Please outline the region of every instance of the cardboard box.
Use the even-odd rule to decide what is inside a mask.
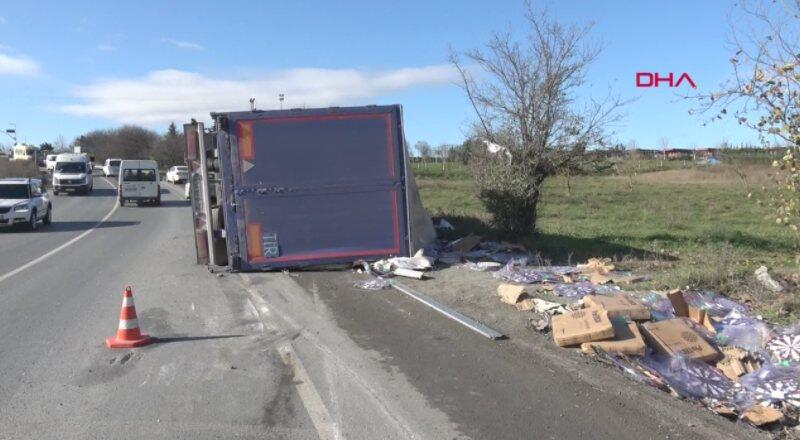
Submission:
[[[569,346],[581,344],[581,343],[609,339],[614,337],[614,328],[605,310],[594,308],[587,308],[552,317],[552,325],[554,340],[557,345],[562,346]]]
[[[615,295],[588,295],[584,297],[584,301],[587,307],[596,307],[607,311],[609,318],[622,317],[627,316],[634,320],[650,320],[650,310],[640,301],[634,298],[624,294],[617,294]]]
[[[735,347],[721,347],[721,351],[724,357],[716,363],[716,367],[724,373],[729,379],[737,381],[742,376],[748,372],[743,362],[748,358],[748,354],[745,350]]]
[[[511,284],[503,283],[498,286],[497,292],[503,302],[509,304],[514,305],[522,299],[524,299],[525,295],[524,286],[513,285]]]
[[[614,340],[589,342],[581,344],[581,349],[584,353],[591,354],[594,346],[602,349],[609,353],[639,356],[644,356],[646,348],[644,340],[635,322],[628,322],[623,318],[612,318],[611,320],[614,331]]]
[[[661,353],[670,355],[683,354],[691,358],[711,363],[720,357],[720,353],[689,326],[681,317],[657,322],[649,322],[642,324],[641,330],[646,340],[652,348]]]
[[[689,308],[688,304],[684,299],[682,291],[678,289],[675,289],[669,292],[668,292],[667,296],[673,307],[676,317],[689,317]]]

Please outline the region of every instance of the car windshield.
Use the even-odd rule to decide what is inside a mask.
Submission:
[[[57,162],[55,167],[56,171],[64,173],[84,173],[86,170],[86,165],[82,162]]]
[[[125,169],[123,175],[123,181],[134,182],[132,181],[145,182],[156,182],[156,173],[155,169]]]
[[[0,199],[25,199],[29,198],[28,192],[29,188],[27,184],[0,184]]]
[[[109,166],[117,167],[119,166],[121,161],[119,160],[112,160],[110,161],[109,162]]]
[[[57,156],[55,155],[48,155],[46,158],[47,161],[55,161],[55,160]]]
[[[184,166],[180,166],[176,167],[176,170],[180,172],[184,172],[188,171],[188,167]]]

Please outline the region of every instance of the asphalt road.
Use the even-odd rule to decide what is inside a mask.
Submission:
[[[54,224],[34,232],[0,231],[0,439],[217,438],[321,439],[336,438],[368,439],[655,438],[759,438],[758,434],[648,388],[630,383],[614,371],[571,360],[549,347],[529,341],[492,342],[474,334],[396,292],[365,292],[352,289],[340,272],[215,275],[195,264],[190,215],[181,187],[164,184],[163,207],[117,207],[112,183],[97,177],[93,196],[53,196]],[[103,340],[116,332],[123,286],[132,284],[142,330],[161,338],[158,344],[135,350],[108,350]]]

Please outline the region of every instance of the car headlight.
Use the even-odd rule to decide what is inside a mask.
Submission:
[[[15,212],[19,212],[23,211],[23,212],[28,210],[28,205],[26,204],[19,204],[14,206],[14,210]]]

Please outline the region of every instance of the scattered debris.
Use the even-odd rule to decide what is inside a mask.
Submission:
[[[534,310],[539,313],[546,313],[552,316],[552,315],[568,313],[568,311],[562,304],[548,301],[538,298],[532,298],[531,300],[534,306]]]
[[[502,266],[502,264],[497,262],[471,262],[469,261],[464,264],[464,267],[474,271],[492,271],[500,269]]]
[[[594,353],[595,349],[599,348],[609,353],[616,354],[643,356],[645,355],[646,345],[636,323],[634,322],[629,322],[624,318],[617,317],[611,319],[612,325],[614,329],[614,335],[613,340],[603,341],[588,342],[581,344],[581,349],[584,353],[589,354]]]
[[[578,264],[577,267],[580,270],[585,273],[589,273],[593,272],[601,274],[606,274],[614,270],[615,266],[611,262],[611,258],[591,258],[584,264]]]
[[[606,310],[610,318],[619,317],[628,317],[633,320],[650,320],[650,310],[640,301],[627,295],[620,294],[618,295],[588,295],[584,297],[585,304],[589,307],[594,306]]]
[[[373,277],[366,280],[361,280],[354,282],[354,286],[361,289],[368,290],[378,290],[387,289],[391,287],[389,280],[384,278],[378,277]]]
[[[450,243],[449,247],[452,251],[460,253],[466,253],[470,251],[476,247],[481,241],[481,237],[471,234],[467,236],[454,241]]]
[[[504,303],[514,305],[525,296],[524,286],[513,285],[504,283],[497,287],[497,292],[501,299]]]
[[[761,266],[755,270],[754,274],[757,280],[766,288],[774,292],[782,292],[785,290],[783,285],[772,277],[769,273],[767,266]]]
[[[711,362],[720,357],[720,353],[696,332],[692,328],[683,318],[675,318],[657,322],[647,322],[642,325],[642,331],[650,346],[660,353],[672,356],[681,354],[694,359]]]
[[[434,225],[435,229],[437,229],[445,231],[454,231],[454,229],[453,225],[443,218],[442,218]]]
[[[551,316],[547,313],[537,312],[533,312],[533,316],[529,320],[528,325],[532,328],[538,331],[542,332],[546,331],[550,328],[551,324]]]
[[[716,367],[731,380],[738,381],[740,377],[752,372],[760,367],[759,361],[747,351],[737,347],[727,346],[719,347],[724,357],[716,363]]]
[[[766,425],[780,421],[783,417],[783,412],[769,406],[763,406],[757,405],[745,410],[742,414],[742,419],[756,426],[761,426]]]
[[[419,280],[424,278],[424,272],[410,269],[400,268],[394,269],[393,274],[397,276],[401,276],[409,278],[417,279]]]
[[[587,342],[597,341],[607,339],[614,337],[614,329],[605,311],[596,308],[594,309],[585,309],[554,316],[553,315],[552,322],[553,334],[555,343],[560,346],[572,346]]]

